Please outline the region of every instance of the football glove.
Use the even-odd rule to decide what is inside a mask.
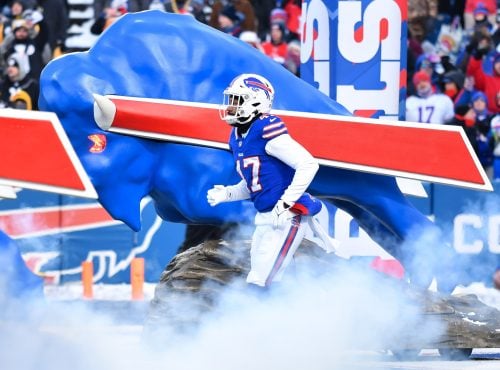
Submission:
[[[207,200],[209,204],[213,207],[220,203],[229,201],[230,197],[230,194],[226,186],[222,185],[214,185],[214,187],[207,192]]]
[[[274,228],[279,228],[283,226],[287,221],[293,217],[293,213],[288,210],[293,206],[286,203],[282,200],[280,199],[276,204],[273,209],[272,212],[272,223]]]

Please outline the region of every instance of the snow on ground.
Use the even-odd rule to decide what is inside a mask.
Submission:
[[[474,294],[484,303],[500,310],[500,290],[487,287],[481,283],[474,283],[468,286],[457,286],[453,292],[454,295]],[[131,300],[131,294],[132,290],[130,284],[94,284],[93,289],[93,299],[98,300],[125,301]],[[50,300],[74,300],[83,299],[83,287],[80,282],[57,285],[46,285],[44,288],[45,297]],[[144,301],[148,301],[152,299],[154,295],[154,290],[157,283],[144,283]]]
[[[100,300],[123,301],[128,301],[132,299],[132,289],[130,284],[93,284],[93,300]],[[73,300],[84,299],[83,294],[83,287],[80,281],[75,283],[69,283],[58,285],[46,285],[44,288],[45,297],[49,300]],[[144,283],[144,300],[148,301],[152,299],[154,295],[154,290],[157,283]]]

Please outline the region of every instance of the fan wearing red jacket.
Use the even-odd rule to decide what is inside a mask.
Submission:
[[[284,64],[288,53],[288,45],[285,40],[285,34],[286,30],[284,25],[281,23],[275,23],[271,25],[271,40],[267,42],[262,42],[262,48],[264,53],[280,64]]]
[[[493,60],[493,73],[491,76],[485,72],[482,66],[482,53],[476,52],[469,61],[466,74],[474,77],[476,89],[482,91],[486,94],[488,101],[488,108],[491,112],[498,113],[500,112],[499,108],[496,104],[496,100],[497,92],[500,91],[500,53],[495,53]]]

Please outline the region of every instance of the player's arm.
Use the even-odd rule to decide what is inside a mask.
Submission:
[[[228,202],[247,199],[250,198],[250,193],[247,187],[245,180],[241,180],[238,184],[228,186],[220,185],[215,185],[212,189],[208,190],[207,195],[207,200],[210,205],[213,206],[223,202]]]
[[[283,134],[274,138],[267,143],[265,147],[266,152],[270,155],[277,158],[289,166],[296,170],[291,183],[284,192],[281,198],[288,206],[293,206],[298,199],[302,196],[312,181],[319,168],[317,161],[308,151],[288,134]]]

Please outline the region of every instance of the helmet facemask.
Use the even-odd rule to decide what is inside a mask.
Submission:
[[[243,124],[247,123],[253,119],[259,112],[254,108],[252,111],[252,106],[247,103],[249,98],[248,94],[236,94],[229,92],[224,91],[224,94],[223,109],[220,110],[221,118],[227,122],[232,125],[239,124]]]
[[[245,74],[240,76],[233,80],[229,87],[224,92],[223,103],[219,110],[220,118],[231,125],[242,125],[250,122],[260,114],[267,113],[271,110],[272,101],[274,96],[274,92],[272,87],[269,82],[260,76],[256,75]]]

